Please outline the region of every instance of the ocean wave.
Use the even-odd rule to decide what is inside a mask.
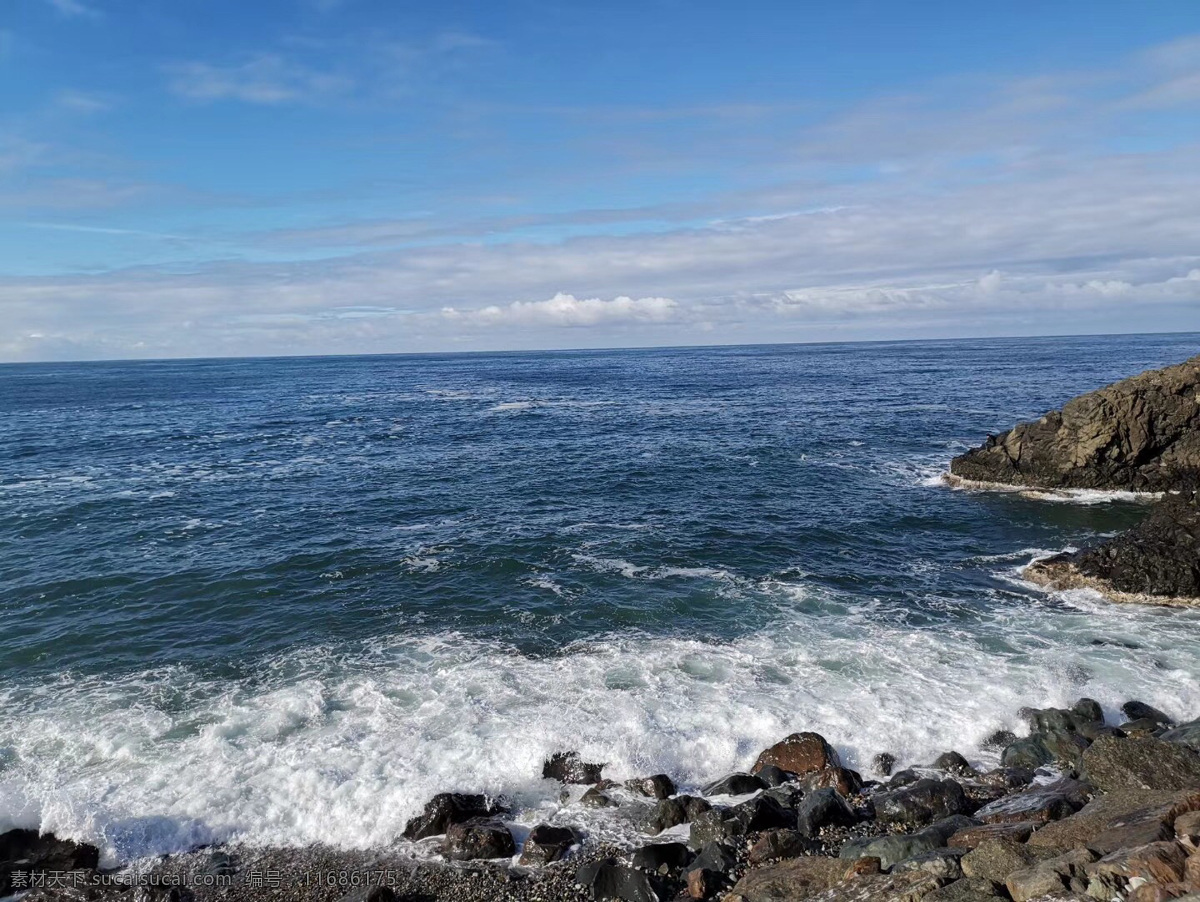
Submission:
[[[341,847],[381,846],[395,841],[406,822],[434,792],[456,789],[508,795],[531,820],[561,811],[557,787],[540,780],[540,762],[553,751],[575,748],[590,760],[604,761],[614,779],[666,770],[688,787],[749,765],[760,749],[797,729],[818,730],[838,746],[850,766],[863,767],[875,752],[889,750],[903,763],[926,762],[949,747],[990,762],[980,743],[994,728],[1017,728],[1020,705],[1066,705],[1082,694],[1097,698],[1111,713],[1130,696],[1149,696],[1175,717],[1196,716],[1200,690],[1186,675],[1197,653],[1200,619],[1186,614],[1170,618],[1110,606],[1049,608],[1025,601],[963,628],[918,629],[880,617],[872,606],[788,605],[812,592],[793,586],[780,594],[780,617],[771,627],[726,643],[627,633],[571,644],[558,655],[538,656],[457,633],[403,635],[350,647],[304,648],[265,662],[254,677],[229,681],[179,666],[116,678],[63,678],[0,692],[0,745],[10,753],[0,779],[0,814],[5,823],[28,825],[99,843],[110,860],[177,850],[202,841],[237,840],[257,844],[329,843]],[[615,837],[634,826],[572,806],[565,816]],[[1098,646],[1093,640],[1136,636],[1138,655]]]

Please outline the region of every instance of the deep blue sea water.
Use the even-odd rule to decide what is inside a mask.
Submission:
[[[1068,500],[949,490],[937,480],[952,456],[985,436],[1128,374],[1186,359],[1200,350],[1200,335],[1172,335],[593,352],[21,365],[0,368],[0,819],[98,841],[117,858],[218,839],[355,846],[389,843],[432,791],[475,788],[515,796],[527,822],[550,817],[621,835],[621,815],[566,807],[540,778],[540,760],[558,748],[577,748],[621,776],[665,770],[692,784],[747,765],[763,746],[798,728],[822,731],[858,766],[882,749],[919,763],[950,747],[986,761],[979,741],[998,726],[1017,726],[1016,708],[1095,696],[1109,709],[1138,694],[1183,717],[1200,715],[1200,617],[1193,613],[1106,605],[1087,593],[1047,594],[1019,582],[1015,572],[1032,558],[1121,529],[1142,514],[1140,502],[1089,495]]]

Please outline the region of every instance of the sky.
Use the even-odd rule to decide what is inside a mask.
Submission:
[[[625,2],[309,0],[0,0],[0,361],[610,347],[1200,330],[1200,4],[1194,0],[1013,2]]]

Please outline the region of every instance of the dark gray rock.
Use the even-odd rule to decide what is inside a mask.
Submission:
[[[1194,487],[1200,467],[1200,406],[1194,401],[1200,390],[1200,356],[1181,364],[1144,373],[1071,400],[1059,411],[1052,411],[1037,421],[1022,423],[1005,433],[989,436],[985,444],[953,459],[950,470],[955,476],[976,481],[1053,488],[1124,489],[1143,491],[1160,491]]]
[[[624,784],[625,788],[632,793],[660,800],[668,798],[676,793],[677,789],[670,777],[665,774],[658,774],[652,776],[627,780]]]
[[[677,842],[648,844],[634,852],[630,861],[631,866],[637,869],[664,876],[683,870],[690,864],[694,856],[686,844]]]
[[[692,822],[698,815],[711,809],[711,804],[698,797],[684,795],[660,801],[646,822],[646,832],[656,834],[684,823]]]
[[[1137,700],[1131,700],[1121,706],[1122,713],[1130,720],[1135,721],[1145,719],[1160,724],[1173,724],[1173,718],[1153,706]]]
[[[442,849],[443,856],[450,860],[459,861],[506,858],[512,857],[516,852],[514,840],[508,829],[497,821],[482,818],[452,825],[447,829]]]
[[[1017,741],[1018,737],[1012,731],[1000,729],[995,731],[986,738],[982,744],[985,748],[1003,748]]]
[[[14,829],[0,835],[0,896],[10,895],[12,888],[12,871],[63,872],[85,870],[93,870],[98,866],[99,850],[91,845],[58,838],[52,833],[41,835],[36,830]]]
[[[623,900],[623,902],[659,902],[660,897],[648,876],[643,872],[622,864],[615,859],[609,858],[583,865],[576,873],[575,879],[577,884],[581,885],[593,900]]]
[[[952,780],[937,780],[926,778],[896,790],[876,794],[873,798],[877,819],[885,823],[917,825],[925,824],[955,814],[968,813],[970,806],[961,786]]]
[[[899,862],[941,848],[944,842],[936,831],[926,830],[913,834],[898,834],[881,837],[852,840],[843,845],[838,857],[851,861],[868,857],[879,858],[881,867],[886,871]]]
[[[519,864],[540,866],[563,859],[572,846],[581,843],[581,836],[573,828],[539,824],[531,830],[524,844]]]
[[[772,788],[784,785],[788,783],[793,782],[797,779],[797,775],[793,774],[773,765],[768,764],[760,768],[756,774],[757,778],[764,782],[767,786]]]
[[[951,773],[962,775],[975,773],[967,759],[956,751],[948,751],[938,756],[933,763],[934,768]]]
[[[832,789],[820,789],[802,798],[796,810],[796,828],[803,836],[815,837],[821,828],[827,825],[846,826],[856,823],[857,818],[854,812],[839,793]]]
[[[1084,697],[1075,702],[1071,709],[1072,715],[1073,713],[1078,721],[1103,724],[1104,720],[1103,710],[1098,702],[1092,699]]]
[[[1039,737],[1034,736],[1017,740],[1006,747],[1002,753],[1001,762],[1003,766],[1033,770],[1052,763],[1055,759],[1053,754],[1041,741]]]
[[[1045,823],[1069,816],[1081,808],[1091,797],[1094,788],[1088,783],[1065,778],[1050,784],[1031,787],[987,804],[975,812],[975,817],[986,824]]]
[[[402,835],[409,840],[417,840],[446,833],[450,826],[478,818],[486,818],[507,812],[508,808],[479,794],[441,793],[434,796],[426,805],[421,814],[409,820]]]
[[[801,856],[819,854],[822,848],[821,843],[796,830],[786,829],[766,830],[751,847],[748,853],[749,864],[759,864],[772,860],[796,858]]]
[[[595,784],[602,780],[602,769],[606,765],[584,762],[576,751],[555,753],[544,762],[542,774],[543,778],[570,784]]]
[[[701,791],[705,796],[722,795],[743,795],[759,791],[768,788],[768,784],[760,777],[744,773],[734,773],[704,786]]]
[[[1176,743],[1200,750],[1200,718],[1179,725],[1161,734],[1159,738],[1165,741]]]
[[[717,843],[711,843],[704,846],[699,853],[685,869],[689,871],[700,868],[706,869],[723,875],[733,872],[737,865],[737,858],[731,850],[725,846]]]
[[[613,798],[596,786],[592,786],[584,792],[580,799],[580,803],[585,807],[596,808],[616,807],[617,803]]]
[[[882,752],[875,755],[872,760],[872,768],[875,774],[883,777],[887,777],[891,775],[896,762],[895,756],[886,752]]]

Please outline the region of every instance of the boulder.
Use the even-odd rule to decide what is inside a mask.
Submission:
[[[580,799],[580,803],[585,807],[594,808],[599,808],[616,807],[618,803],[613,798],[603,791],[597,786],[590,786],[583,794]]]
[[[939,849],[944,845],[944,839],[935,831],[927,829],[914,834],[897,834],[880,837],[852,840],[844,844],[839,854],[840,858],[852,861],[862,858],[877,858],[885,871],[901,861]]]
[[[612,858],[587,863],[579,868],[575,876],[575,882],[582,887],[592,900],[622,900],[626,902],[659,902],[660,897],[649,877],[643,872],[627,866]]]
[[[768,784],[757,776],[744,773],[733,773],[721,779],[708,784],[702,788],[701,792],[706,796],[723,795],[743,795],[759,791],[768,788]]]
[[[668,798],[676,793],[677,789],[670,777],[665,774],[658,774],[652,776],[627,780],[623,785],[630,793],[660,800]]]
[[[1140,491],[1166,491],[1194,485],[1200,468],[1200,407],[1195,400],[1200,391],[1200,355],[1178,365],[1141,374],[1071,400],[1059,411],[1052,411],[1036,421],[1022,423],[1005,433],[989,436],[983,445],[955,458],[950,467],[952,475],[969,481],[1048,488],[1121,489]]]
[[[956,880],[964,876],[960,861],[966,853],[964,849],[954,849],[942,847],[899,862],[892,868],[892,874],[907,871],[921,871],[949,881]]]
[[[886,752],[882,752],[875,755],[872,760],[872,769],[875,774],[884,777],[890,776],[896,763],[895,756]]]
[[[1174,724],[1174,719],[1157,708],[1137,700],[1131,700],[1122,705],[1121,709],[1123,714],[1131,721],[1146,719],[1161,724]]]
[[[821,845],[798,830],[784,829],[766,830],[751,846],[748,853],[749,864],[760,864],[773,860],[796,858],[805,855],[818,854]]]
[[[769,867],[751,869],[735,885],[725,898],[725,902],[797,902],[808,899],[840,882],[846,866],[844,861],[821,856],[813,856],[789,860]]]
[[[1200,753],[1180,744],[1151,738],[1120,738],[1102,737],[1090,746],[1082,755],[1082,770],[1086,779],[1105,792],[1123,789],[1176,790],[1200,788]]]
[[[875,876],[864,876],[852,881],[844,883],[811,897],[786,897],[810,899],[814,902],[920,902],[941,886],[943,879],[921,871],[909,871]]]
[[[1003,898],[991,882],[983,879],[967,877],[956,881],[931,892],[923,897],[922,902],[992,902],[997,899]]]
[[[1187,746],[1196,750],[1200,750],[1200,718],[1179,725],[1162,733],[1158,738],[1167,741]]]
[[[1103,724],[1104,720],[1103,709],[1096,700],[1084,697],[1075,702],[1071,710],[1078,720],[1087,722]]]
[[[958,831],[948,838],[947,845],[953,848],[975,849],[989,840],[1007,840],[1017,843],[1024,843],[1029,839],[1037,825],[1031,821],[990,824],[968,827]]]
[[[1014,902],[1025,902],[1065,890],[1072,880],[1086,880],[1086,867],[1094,861],[1096,856],[1085,849],[1077,849],[1063,855],[1011,873],[1004,884]]]
[[[1138,790],[1119,790],[1095,798],[1074,815],[1041,827],[1028,840],[1029,847],[1039,850],[1062,851],[1084,846],[1104,855],[1121,848],[1137,846],[1168,839],[1172,836],[1177,819],[1192,811],[1200,811],[1200,791],[1182,792],[1149,792]]]
[[[939,780],[924,778],[900,789],[876,794],[873,798],[877,819],[885,823],[919,825],[928,823],[955,814],[965,813],[971,808],[960,784],[951,780]]]
[[[686,878],[686,889],[689,898],[699,900],[712,898],[728,883],[723,876],[706,868],[698,868],[688,872]]]
[[[22,829],[12,829],[0,835],[0,897],[9,895],[12,890],[12,874],[14,870],[41,872],[63,872],[95,869],[98,865],[99,851],[95,846],[57,838],[53,833],[39,834],[36,830]]]
[[[686,844],[677,842],[648,844],[634,852],[630,860],[630,865],[636,869],[664,876],[685,869],[695,857]]]
[[[969,877],[981,878],[996,883],[1003,884],[1011,873],[1033,866],[1039,859],[1034,853],[1019,842],[1006,838],[993,838],[985,841],[961,859],[962,872]]]
[[[731,873],[737,867],[737,858],[727,847],[717,843],[712,843],[703,847],[693,860],[687,866],[687,870],[701,868],[723,875]]]
[[[727,843],[750,833],[771,829],[796,827],[796,813],[786,809],[769,797],[760,796],[731,808],[714,808],[700,814],[692,821],[689,843],[693,848],[700,848],[712,842]]]
[[[975,812],[975,818],[988,824],[1019,823],[1028,822],[1040,824],[1070,816],[1086,804],[1092,794],[1092,786],[1066,777],[1051,784],[1033,787],[1004,797],[986,805]]]
[[[756,773],[764,766],[771,765],[801,776],[841,765],[837,754],[821,735],[810,732],[802,732],[792,734],[762,752],[751,771]]]
[[[509,830],[498,821],[482,818],[477,818],[466,822],[453,824],[447,829],[442,848],[442,855],[450,860],[461,861],[488,859],[511,858],[516,852],[514,840]]]
[[[1183,496],[1170,495],[1154,505],[1147,517],[1131,529],[1111,539],[1077,552],[1063,553],[1030,565],[1023,573],[1027,579],[1054,589],[1091,588],[1113,600],[1154,604],[1189,605],[1200,603],[1200,496],[1194,493]]]
[[[1054,755],[1037,736],[1033,736],[1016,740],[1007,746],[1002,753],[1001,762],[1003,766],[1033,770],[1051,764],[1054,760]]]
[[[702,798],[684,795],[659,801],[645,824],[645,831],[653,835],[684,823],[689,823],[702,813],[711,809],[712,805]]]
[[[933,768],[960,775],[973,774],[974,770],[966,758],[955,751],[947,751],[937,757],[932,765]]]
[[[584,762],[578,753],[573,751],[555,753],[543,763],[542,777],[569,784],[594,784],[600,782],[602,770],[605,765]]]
[[[833,789],[820,789],[804,797],[800,802],[796,810],[796,829],[803,835],[810,838],[815,837],[821,828],[827,825],[846,826],[854,824],[858,820],[854,812],[838,792]]]
[[[487,818],[506,813],[508,809],[504,806],[490,801],[485,796],[478,794],[441,793],[434,796],[426,805],[421,814],[409,820],[404,828],[403,835],[406,839],[415,840],[445,834],[450,826],[478,818]]]
[[[861,776],[858,772],[841,766],[828,768],[805,775],[799,779],[800,786],[806,791],[811,791],[826,788],[832,788],[845,797],[849,798],[857,794],[862,788],[863,784]]]
[[[779,787],[794,781],[797,779],[797,775],[784,770],[774,765],[764,765],[757,770],[755,776],[771,788]]]
[[[581,837],[573,828],[539,824],[531,830],[523,846],[519,863],[523,865],[545,865],[565,857],[570,848],[581,842]]]

